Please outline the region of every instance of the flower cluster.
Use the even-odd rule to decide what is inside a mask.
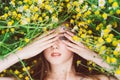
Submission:
[[[87,47],[96,52],[109,64],[114,67],[113,73],[120,74],[120,23],[120,4],[119,0],[11,0],[8,5],[4,5],[3,10],[0,16],[0,57],[2,58],[6,56],[11,52],[15,52],[16,50],[20,49],[32,40],[32,39],[41,34],[52,29],[57,28],[58,25],[65,21],[69,21],[69,24],[66,24],[66,27],[73,26],[71,30],[72,31],[76,32],[76,36],[73,36],[73,39],[81,42],[87,46]],[[80,63],[80,61],[77,62]]]

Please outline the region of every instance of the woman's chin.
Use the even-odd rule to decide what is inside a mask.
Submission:
[[[50,62],[50,64],[55,65],[59,65],[65,63],[61,60],[54,59],[53,61],[53,58]]]

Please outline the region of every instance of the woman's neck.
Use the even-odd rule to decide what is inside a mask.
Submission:
[[[73,58],[71,58],[71,59],[66,62],[65,62],[61,64],[51,64],[51,73],[50,71],[49,77],[54,78],[52,77],[57,78],[66,78],[66,79],[71,76],[71,77],[75,75],[75,71],[73,65],[72,67],[72,62]]]

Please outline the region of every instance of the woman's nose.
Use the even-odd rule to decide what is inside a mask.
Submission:
[[[53,45],[52,47],[53,49],[57,49],[57,46]]]
[[[52,46],[53,49],[58,49],[58,43],[57,42],[53,45]]]

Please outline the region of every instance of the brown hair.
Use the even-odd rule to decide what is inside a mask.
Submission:
[[[34,60],[36,57],[37,61],[37,62],[36,66],[35,64],[32,70],[35,72],[32,74],[32,77],[36,80],[45,80],[46,76],[47,78],[48,73],[46,72],[49,72],[51,69],[50,64],[46,59],[44,56],[43,52],[41,53],[35,57],[34,56]],[[77,61],[80,60],[81,62],[81,64],[86,65],[87,63],[87,61],[81,57],[74,53],[73,60],[73,66],[76,72],[77,74],[78,72],[77,76],[78,75],[85,77],[85,76],[90,74],[89,70],[87,70],[89,69],[85,67],[80,65],[77,65]]]

